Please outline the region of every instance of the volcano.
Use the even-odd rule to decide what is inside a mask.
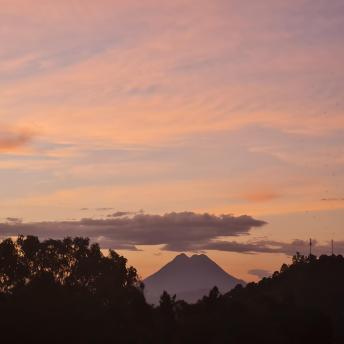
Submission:
[[[166,291],[171,295],[176,294],[177,300],[184,300],[190,303],[195,302],[207,294],[214,286],[218,287],[219,291],[223,293],[227,292],[239,284],[245,285],[245,282],[230,275],[206,255],[202,254],[189,257],[183,253],[176,256],[172,261],[168,263],[155,273],[144,280],[145,288],[145,294],[146,298],[149,303],[157,304],[162,293]]]

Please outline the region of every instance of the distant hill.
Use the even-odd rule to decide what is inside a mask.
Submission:
[[[230,275],[207,256],[203,254],[199,255],[194,255],[190,257],[183,253],[177,256],[170,262],[164,266],[158,271],[144,280],[145,288],[145,294],[146,298],[149,303],[157,303],[164,290],[171,294],[176,294],[178,299],[182,299],[188,302],[195,302],[204,296],[216,285],[221,292],[227,292],[239,284],[245,285],[245,282]]]

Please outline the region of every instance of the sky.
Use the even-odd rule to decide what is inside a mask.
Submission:
[[[85,234],[105,248],[114,248],[129,259],[144,279],[180,252],[194,253],[205,252],[228,272],[247,281],[255,280],[276,270],[297,250],[307,254],[309,237],[314,239],[314,250],[318,254],[331,252],[329,242],[334,239],[336,252],[344,253],[344,14],[344,2],[340,0],[264,0],[260,1],[238,0],[177,0],[173,1],[143,0],[0,0],[0,237],[14,236],[20,233],[38,235],[43,238]]]

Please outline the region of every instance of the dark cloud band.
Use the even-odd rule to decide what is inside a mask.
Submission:
[[[266,224],[264,221],[258,220],[246,215],[242,216],[202,214],[187,212],[173,213],[163,215],[137,214],[133,216],[117,216],[105,219],[95,219],[87,218],[77,221],[42,222],[30,223],[6,223],[0,224],[0,235],[5,236],[22,234],[27,235],[36,235],[43,238],[52,237],[79,236],[86,236],[106,247],[118,248],[135,249],[136,245],[165,245],[165,249],[169,249],[177,251],[191,249],[198,245],[202,246],[213,245],[213,241],[221,237],[233,237],[248,234],[253,227],[260,227]]]
[[[137,246],[144,245],[162,245],[163,250],[180,252],[185,251],[192,251],[196,252],[210,250],[250,254],[261,253],[282,253],[288,255],[294,255],[297,251],[307,255],[309,249],[308,241],[296,240],[289,243],[269,240],[256,240],[245,242],[233,241],[234,237],[250,234],[252,228],[265,226],[266,222],[259,220],[247,215],[241,216],[225,215],[199,214],[191,212],[169,213],[162,215],[156,215],[137,213],[132,216],[130,212],[117,212],[111,218],[101,219],[84,218],[78,221],[39,222],[27,223],[19,221],[10,221],[0,224],[0,236],[14,236],[19,234],[28,235],[36,235],[42,238],[60,238],[68,236],[86,236],[97,242],[104,248],[109,248],[131,250],[137,250]],[[313,240],[313,247],[314,253],[328,253],[329,246],[319,245]],[[342,251],[344,247],[344,242],[336,242],[337,251]]]

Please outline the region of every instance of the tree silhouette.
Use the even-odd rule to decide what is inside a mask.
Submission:
[[[104,255],[97,244],[91,244],[88,238],[66,238],[62,240],[40,240],[33,236],[19,236],[16,240],[6,239],[0,243],[0,341],[6,343],[20,342],[53,343],[172,343],[228,343],[297,344],[301,343],[344,344],[344,293],[344,258],[340,256],[304,256],[297,253],[290,264],[285,264],[269,278],[264,278],[257,283],[249,283],[244,287],[240,285],[222,295],[216,287],[195,304],[189,304],[165,292],[161,296],[159,306],[153,307],[145,301],[142,284],[135,269],[127,266],[127,260],[111,249]]]
[[[0,282],[1,304],[2,310],[6,309],[6,314],[2,312],[1,325],[7,324],[8,328],[12,328],[13,334],[20,337],[33,332],[43,340],[61,340],[61,336],[96,338],[113,338],[112,331],[117,329],[117,338],[139,336],[135,331],[130,331],[132,321],[137,321],[138,316],[149,319],[150,308],[146,303],[137,273],[134,268],[126,266],[127,260],[111,249],[105,257],[97,244],[90,244],[89,239],[81,238],[58,240],[51,239],[40,242],[37,237],[31,236],[26,237],[20,236],[16,240],[6,239],[0,243]],[[22,324],[21,331],[17,329],[15,324],[19,319]],[[98,326],[105,326],[101,332],[93,331]],[[137,332],[141,331],[140,327],[136,327]],[[84,328],[84,324],[88,324],[89,328]],[[55,326],[61,329],[57,333]],[[73,323],[75,328],[70,328]]]

